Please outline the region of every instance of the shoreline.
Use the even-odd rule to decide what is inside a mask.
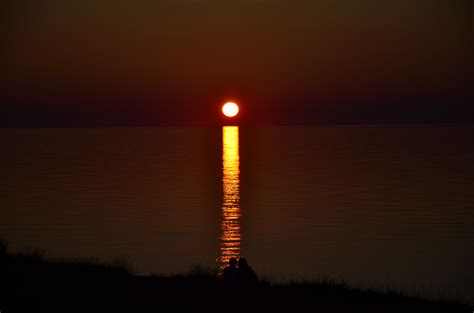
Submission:
[[[170,305],[176,309],[201,307],[208,311],[221,310],[227,306],[261,305],[273,309],[288,308],[294,311],[299,311],[308,306],[313,309],[336,312],[341,312],[354,309],[362,309],[367,312],[397,312],[403,311],[432,312],[472,312],[472,307],[464,303],[442,299],[436,300],[425,299],[402,291],[391,290],[363,289],[352,287],[343,282],[329,279],[279,283],[263,278],[256,287],[241,289],[225,287],[216,271],[197,266],[185,273],[176,275],[134,275],[131,263],[124,259],[116,259],[106,262],[97,258],[70,260],[48,260],[38,251],[27,254],[6,252],[8,246],[5,242],[0,248],[0,278],[1,285],[0,308],[2,312],[57,312],[125,311],[130,312],[162,308]]]

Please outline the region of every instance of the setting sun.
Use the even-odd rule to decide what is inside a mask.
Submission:
[[[228,117],[234,117],[238,114],[239,110],[239,108],[237,104],[233,102],[228,102],[223,105],[222,110],[223,114]]]

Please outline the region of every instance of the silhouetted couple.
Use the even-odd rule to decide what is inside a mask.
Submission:
[[[229,258],[229,265],[223,271],[223,279],[226,286],[232,288],[237,287],[241,288],[245,288],[254,287],[258,285],[258,278],[256,274],[253,270],[248,264],[245,258],[241,257],[237,263],[237,258]]]

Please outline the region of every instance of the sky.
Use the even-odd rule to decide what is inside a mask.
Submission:
[[[2,74],[0,78],[0,127],[84,127],[180,125],[218,125],[225,122],[219,108],[225,101],[232,100],[240,104],[241,112],[236,122],[243,124],[409,123],[440,122],[474,122],[474,88],[470,79],[474,73],[473,61],[473,0],[356,1],[276,0],[162,0],[148,1],[102,0],[1,0],[0,5],[0,50]]]

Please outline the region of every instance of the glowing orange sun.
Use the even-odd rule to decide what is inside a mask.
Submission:
[[[223,114],[228,117],[235,117],[239,112],[239,108],[237,104],[233,102],[228,102],[223,105],[222,110]]]

